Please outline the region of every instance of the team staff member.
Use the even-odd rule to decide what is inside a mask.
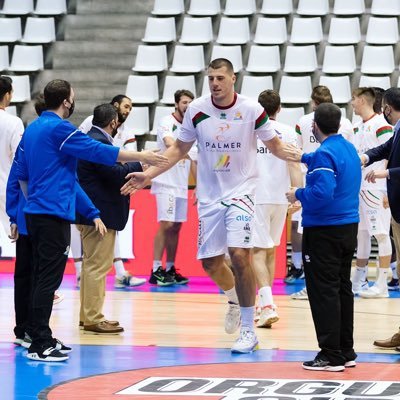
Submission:
[[[198,144],[198,158],[197,189],[199,217],[198,258],[202,260],[203,267],[210,277],[227,294],[229,305],[225,326],[226,333],[234,333],[241,326],[240,335],[232,347],[232,352],[249,353],[257,348],[258,340],[254,331],[254,311],[256,287],[255,275],[250,262],[250,251],[252,247],[252,231],[254,208],[254,195],[257,181],[256,153],[258,136],[272,153],[283,159],[298,156],[298,151],[280,141],[275,132],[271,129],[267,114],[260,104],[235,93],[234,86],[236,79],[232,64],[229,60],[221,58],[213,60],[207,70],[210,90],[210,95],[200,97],[192,102],[186,111],[179,137],[165,152],[172,166],[185,157],[196,140]],[[153,178],[169,168],[163,168],[150,168],[143,173],[135,173],[122,189],[122,193],[128,193],[143,187]],[[235,276],[223,260],[227,249],[235,272]]]
[[[303,154],[301,161],[308,165],[305,189],[292,188],[286,195],[291,204],[298,200],[302,203],[303,247],[303,259],[307,289],[319,346],[321,350],[314,359],[303,363],[303,368],[311,370],[342,371],[346,367],[355,366],[356,355],[353,349],[353,318],[354,300],[350,278],[352,259],[357,242],[357,227],[359,219],[358,211],[359,201],[358,197],[361,181],[360,161],[354,146],[338,134],[341,112],[335,104],[323,103],[315,111],[313,128],[315,137],[322,145],[313,153]]]
[[[32,240],[34,269],[34,282],[32,300],[32,344],[28,351],[28,358],[43,361],[53,360],[59,356],[55,352],[49,321],[52,309],[54,293],[61,283],[69,251],[70,239],[70,224],[75,218],[76,170],[78,157],[112,166],[115,162],[142,161],[146,163],[162,165],[166,163],[165,157],[149,152],[138,153],[121,150],[95,141],[75,128],[72,124],[64,120],[72,114],[74,107],[74,92],[69,83],[63,80],[53,80],[47,84],[44,90],[44,97],[47,110],[27,127],[20,144],[21,158],[17,170],[17,176],[27,197],[27,203],[24,210],[26,216],[28,232]]]
[[[83,246],[83,261],[80,292],[81,305],[80,312],[80,325],[83,325],[85,331],[103,334],[119,333],[124,331],[117,321],[107,321],[102,313],[105,295],[106,276],[111,267],[113,261],[116,232],[124,229],[129,216],[129,206],[130,200],[129,196],[122,196],[119,189],[125,182],[125,177],[129,172],[142,171],[141,163],[117,163],[112,166],[107,166],[92,162],[80,160],[78,164],[78,179],[85,192],[100,211],[103,220],[107,229],[103,239],[99,242],[96,228],[90,220],[78,217],[76,222],[82,238]],[[104,104],[95,107],[93,117],[93,125],[87,134],[91,138],[104,144],[109,147],[113,145],[113,137],[117,133],[118,115],[114,106],[110,104]]]
[[[397,256],[398,268],[399,270],[400,252],[400,170],[400,137],[399,133],[400,127],[400,88],[390,88],[384,92],[382,102],[382,113],[387,123],[394,126],[394,134],[389,140],[377,147],[371,149],[361,156],[362,163],[366,166],[371,166],[372,169],[367,173],[365,179],[370,182],[374,182],[378,179],[386,179],[389,205],[391,211],[392,217],[391,223]],[[374,345],[385,348],[395,348],[400,352],[400,330],[390,338],[383,340],[375,340]],[[374,165],[370,165],[381,160],[387,160],[387,169],[373,169]]]

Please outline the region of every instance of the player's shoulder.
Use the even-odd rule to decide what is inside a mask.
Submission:
[[[314,112],[313,112],[306,114],[300,117],[298,121],[299,126],[300,125],[305,124],[310,124],[314,119]]]

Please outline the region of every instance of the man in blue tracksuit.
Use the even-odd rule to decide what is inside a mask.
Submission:
[[[32,324],[31,328],[32,344],[28,351],[28,358],[41,361],[61,361],[66,358],[55,348],[49,323],[53,302],[54,293],[61,283],[68,255],[70,242],[70,223],[75,220],[76,172],[78,158],[111,166],[117,162],[137,161],[160,166],[168,162],[165,157],[149,152],[140,153],[127,151],[95,141],[75,128],[72,124],[65,120],[72,114],[74,107],[74,92],[69,83],[63,80],[53,80],[47,84],[44,90],[44,97],[47,110],[27,127],[20,144],[20,156],[17,168],[17,177],[27,197],[27,202],[24,211],[26,217],[27,229],[32,241],[34,270],[33,277],[32,312]]]
[[[337,133],[340,125],[341,111],[335,104],[323,103],[316,109],[314,119],[314,135],[321,145],[314,153],[303,154],[301,161],[308,166],[305,188],[299,189],[293,188],[286,195],[290,202],[298,200],[302,203],[303,247],[303,260],[308,294],[319,346],[321,350],[314,359],[303,363],[303,368],[311,370],[342,371],[347,367],[354,367],[356,355],[353,348],[353,324],[354,302],[350,278],[351,264],[357,241],[359,194],[361,179],[360,159],[353,145]]]

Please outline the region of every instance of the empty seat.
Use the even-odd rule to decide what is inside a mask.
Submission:
[[[218,58],[225,58],[229,60],[233,65],[235,73],[243,69],[242,52],[240,46],[226,46],[214,45],[212,51],[211,60]]]
[[[293,5],[292,0],[263,0],[262,6],[260,12],[260,13],[268,15],[288,15],[292,13],[293,11]]]
[[[21,42],[30,43],[48,43],[56,41],[55,26],[55,21],[53,17],[45,18],[41,18],[27,17],[26,23],[23,37]]]
[[[5,110],[8,113],[12,115],[17,116],[17,110],[16,106],[8,106],[10,107],[6,107]]]
[[[262,46],[252,45],[250,49],[249,57],[247,66],[246,70],[249,72],[258,73],[273,73],[279,71],[281,68],[279,46]]]
[[[400,14],[400,1],[398,0],[372,0],[371,10],[371,14],[373,15],[390,16],[399,16]]]
[[[156,106],[153,121],[151,134],[155,135],[157,134],[157,130],[160,119],[164,117],[165,116],[169,115],[174,112],[175,109],[174,106]]]
[[[152,14],[157,15],[179,15],[183,13],[185,9],[184,8],[184,0],[167,0],[169,1],[161,0],[155,0],[154,5],[152,12]]]
[[[326,86],[330,89],[334,103],[342,104],[347,103],[351,100],[351,89],[349,76],[339,76],[335,77],[329,76],[321,76],[318,84]]]
[[[34,12],[35,14],[40,15],[57,15],[66,14],[67,12],[67,7],[66,0],[37,0],[36,5]]]
[[[299,0],[298,6],[297,9],[297,14],[307,16],[324,16],[328,14],[329,12],[329,0]]]
[[[166,43],[171,42],[176,40],[176,35],[175,20],[173,17],[161,18],[157,18],[149,17],[147,20],[144,38],[141,40],[145,42],[156,43]]]
[[[0,71],[3,71],[8,69],[9,67],[9,50],[7,45],[4,45],[0,46]]]
[[[124,129],[128,129],[132,131],[135,136],[139,136],[149,132],[149,107],[133,107],[129,115],[124,123]]]
[[[366,42],[370,44],[397,44],[399,35],[398,28],[398,23],[397,18],[384,18],[370,17],[368,24],[367,32],[366,37]]]
[[[285,59],[284,72],[291,73],[303,73],[312,72],[316,70],[318,66],[315,45],[309,46],[288,46],[286,50],[286,55]]]
[[[287,35],[286,18],[272,18],[262,17],[258,19],[254,39],[254,43],[261,44],[284,44],[287,40]]]
[[[392,46],[372,46],[366,45],[364,48],[361,65],[361,72],[368,74],[389,74],[393,72],[395,67],[394,62],[394,57],[393,50]]]
[[[250,39],[250,35],[249,22],[248,18],[236,18],[222,17],[216,42],[220,44],[246,44]]]
[[[21,102],[30,101],[31,99],[30,84],[30,80],[29,75],[20,75],[18,76],[9,76],[12,80],[13,92],[12,99],[12,103],[17,103]]]
[[[323,37],[322,25],[320,17],[302,18],[294,17],[293,22],[290,41],[295,44],[305,44],[318,43],[322,41]]]
[[[211,42],[213,39],[212,21],[211,17],[203,17],[195,18],[185,17],[183,21],[182,33],[179,42],[186,44],[203,44]]]
[[[147,76],[137,75],[130,75],[128,79],[126,91],[126,95],[131,98],[133,103],[153,103],[159,100],[158,80],[156,75]]]
[[[328,42],[332,44],[354,44],[358,43],[361,39],[360,22],[358,16],[353,18],[332,18],[331,20],[328,38]]]
[[[3,7],[1,11],[0,10],[0,14],[13,15],[25,15],[33,12],[34,9],[33,4],[33,0],[4,0]]]
[[[14,71],[38,71],[44,69],[43,52],[43,48],[41,45],[35,46],[30,46],[16,45],[14,48],[9,70]]]
[[[20,40],[22,36],[21,21],[21,17],[15,18],[0,18],[0,42],[5,43],[10,43],[15,42]]]
[[[260,93],[264,90],[273,89],[273,81],[272,76],[253,76],[245,75],[242,80],[242,84],[240,93],[255,100],[257,100]]]
[[[180,76],[176,76],[168,75],[165,80],[163,94],[162,99],[159,101],[165,104],[174,104],[174,93],[178,90],[185,89],[191,91],[196,96],[195,79],[193,75]]]
[[[148,45],[139,45],[138,48],[136,58],[135,65],[132,69],[139,72],[160,72],[168,69],[167,52],[166,46],[164,45],[146,46]]]
[[[311,77],[309,76],[293,77],[295,76],[282,76],[279,93],[280,93],[282,103],[293,104],[304,104],[309,102],[311,93],[312,92]]]
[[[172,65],[170,71],[177,73],[197,73],[205,69],[204,49],[202,45],[188,46],[176,45]]]
[[[337,15],[360,15],[364,13],[365,11],[365,5],[364,0],[335,0],[334,2],[333,13]]]
[[[329,46],[328,44],[325,48],[322,70],[324,73],[333,74],[347,74],[355,72],[356,66],[355,52],[353,46]]]
[[[385,89],[385,90],[391,87],[390,77],[388,76],[382,76],[376,77],[378,76],[372,76],[362,75],[360,79],[360,81],[358,87],[379,87]]]
[[[213,16],[219,14],[221,10],[220,4],[220,0],[191,0],[188,12],[189,15],[204,16]]]
[[[224,13],[225,15],[230,16],[251,15],[255,13],[256,11],[256,1],[254,0],[226,0],[226,3]]]
[[[277,121],[291,126],[294,128],[298,121],[305,113],[304,108],[302,107],[298,107],[288,108],[282,107],[280,111],[277,115]]]

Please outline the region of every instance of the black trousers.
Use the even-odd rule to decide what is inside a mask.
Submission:
[[[61,284],[68,256],[70,241],[70,222],[60,218],[48,215],[26,214],[27,228],[32,241],[33,261],[33,284],[31,300],[31,312],[29,325],[32,339],[32,348],[43,347],[51,345],[52,336],[52,332],[49,326],[49,322],[53,305],[54,294]]]
[[[23,338],[26,331],[29,335],[30,333],[28,326],[31,302],[31,295],[33,272],[32,247],[30,236],[20,234],[16,242],[16,256],[14,276],[14,304],[16,325],[14,329],[15,336],[18,338]]]
[[[303,261],[307,288],[310,305],[318,342],[320,349],[319,357],[328,360],[334,365],[342,365],[347,361],[355,359],[356,355],[353,348],[354,297],[350,278],[351,270],[351,264],[357,241],[357,224],[350,224],[346,225],[303,228]]]

